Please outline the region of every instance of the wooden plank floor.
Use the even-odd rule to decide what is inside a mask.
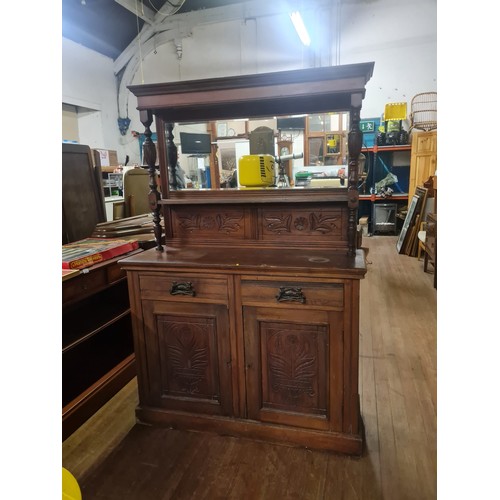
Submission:
[[[134,409],[137,404],[137,384],[135,379],[130,383],[62,445],[63,466],[72,472],[80,483],[84,500],[237,499],[297,499],[424,500],[436,498],[437,483],[436,428],[436,291],[433,287],[433,275],[423,271],[423,261],[396,253],[396,236],[374,236],[363,239],[363,246],[369,249],[367,276],[361,283],[360,326],[360,386],[361,408],[366,434],[366,450],[360,459],[224,436],[156,428],[135,423]]]

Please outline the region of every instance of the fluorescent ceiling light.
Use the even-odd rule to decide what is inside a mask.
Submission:
[[[305,46],[309,46],[311,42],[310,38],[299,11],[295,11],[290,13],[290,17],[295,28],[302,42]]]

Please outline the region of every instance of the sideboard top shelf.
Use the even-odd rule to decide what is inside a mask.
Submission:
[[[303,189],[299,188],[270,188],[266,189],[221,189],[217,190],[205,189],[196,190],[188,189],[180,190],[171,192],[169,199],[160,200],[159,204],[167,204],[171,205],[180,204],[212,204],[210,203],[223,204],[242,203],[249,204],[286,203],[320,203],[347,202],[348,198],[348,194],[346,189],[340,188]]]
[[[171,122],[178,122],[196,120],[211,120],[241,117],[259,117],[263,116],[338,111],[361,106],[361,102],[365,95],[365,86],[373,74],[374,62],[303,69],[276,72],[174,82],[134,85],[127,87],[138,99],[137,110],[150,110]]]

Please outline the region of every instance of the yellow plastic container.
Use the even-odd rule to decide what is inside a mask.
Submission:
[[[68,470],[63,467],[62,470],[62,500],[82,500],[81,490],[76,479]]]
[[[395,103],[388,103],[385,105],[384,116],[384,121],[395,120],[405,120],[407,116],[407,102],[397,102]]]
[[[240,185],[247,187],[263,187],[273,185],[275,174],[274,167],[275,161],[273,156],[268,154],[264,154],[262,155],[244,155],[239,159],[238,170],[238,181]]]

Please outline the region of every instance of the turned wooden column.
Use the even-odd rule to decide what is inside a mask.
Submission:
[[[149,110],[140,110],[140,119],[145,128],[145,140],[143,145],[144,155],[144,161],[148,167],[149,175],[149,186],[150,190],[148,196],[149,206],[153,216],[154,229],[155,239],[157,244],[156,249],[159,251],[163,251],[162,240],[162,233],[159,201],[160,199],[160,194],[157,187],[156,176],[156,169],[155,167],[157,155],[155,145],[151,138],[152,134],[150,127],[153,121],[152,112]]]
[[[178,189],[176,173],[176,167],[178,159],[178,154],[177,147],[173,140],[174,136],[172,130],[173,132],[174,123],[166,123],[166,142],[167,162],[167,166],[169,181],[169,189],[173,191]]]
[[[355,255],[357,244],[357,217],[359,202],[358,179],[358,165],[362,144],[362,133],[359,127],[360,117],[360,108],[361,102],[359,102],[359,107],[352,108],[350,114],[350,129],[348,135],[348,150],[349,164],[348,169],[349,173],[348,182],[348,207],[349,211],[348,220],[348,255]]]

